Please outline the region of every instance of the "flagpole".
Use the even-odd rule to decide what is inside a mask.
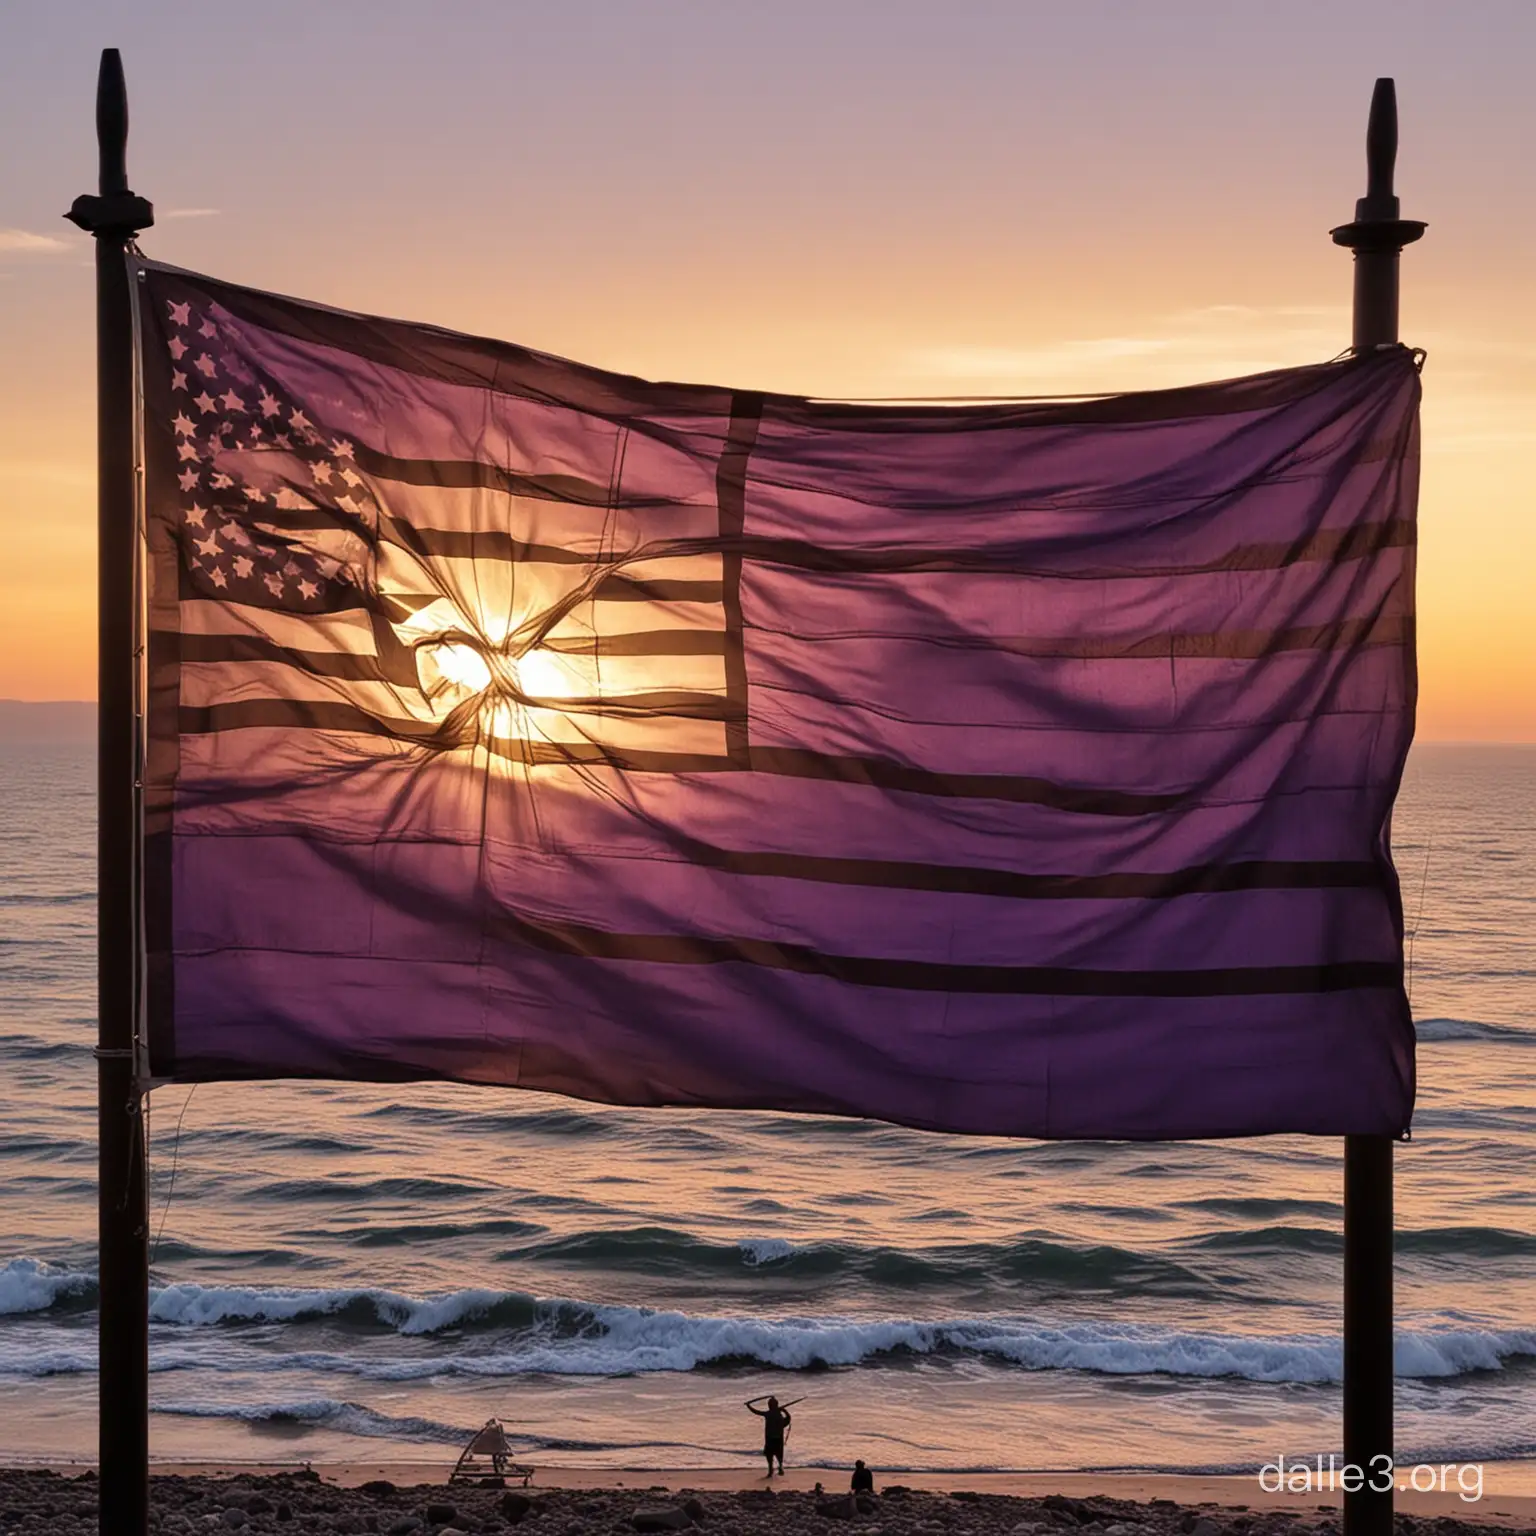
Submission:
[[[1345,1467],[1363,1469],[1361,1486],[1344,1491],[1344,1536],[1392,1536],[1394,1512],[1393,1463],[1393,1139],[1380,1134],[1345,1137],[1344,1204],[1343,1444]],[[1391,78],[1377,79],[1367,129],[1368,192],[1357,201],[1354,221],[1331,231],[1334,242],[1354,251],[1353,349],[1360,352],[1399,343],[1399,258],[1401,249],[1424,234],[1423,222],[1403,220],[1393,188],[1398,136],[1395,85]]]
[[[130,192],[126,175],[127,101],[119,50],[103,49],[97,85],[96,121],[100,160],[99,195],[78,197],[67,217],[95,237],[97,316],[98,554],[98,1003],[99,1529],[103,1536],[143,1536],[148,1522],[148,1238],[147,1183],[137,1031],[137,963],[138,803],[136,605],[137,510],[133,300],[126,249],[136,233],[154,223],[151,204]]]

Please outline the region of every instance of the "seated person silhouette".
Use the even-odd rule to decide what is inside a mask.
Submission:
[[[862,1459],[858,1459],[855,1464],[850,1485],[851,1491],[855,1494],[867,1493],[872,1495],[874,1491],[874,1482],[872,1473]]]

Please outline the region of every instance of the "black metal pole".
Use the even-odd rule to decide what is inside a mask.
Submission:
[[[143,1536],[148,1522],[148,1230],[146,1162],[137,1049],[137,925],[138,833],[136,517],[134,326],[127,248],[135,233],[153,223],[151,205],[129,192],[125,159],[128,119],[125,80],[117,49],[103,50],[95,105],[100,161],[99,196],[78,198],[67,216],[96,238],[98,417],[98,977],[99,1288],[99,1528],[103,1535]]]
[[[1393,1338],[1393,1141],[1386,1135],[1353,1135],[1345,1139],[1343,1369],[1344,1531],[1346,1536],[1392,1536],[1394,1511]],[[1335,242],[1354,250],[1353,347],[1356,352],[1398,344],[1399,251],[1424,233],[1424,223],[1402,220],[1393,187],[1398,134],[1394,80],[1384,77],[1375,83],[1367,133],[1368,186],[1366,196],[1357,202],[1354,222],[1331,231]]]

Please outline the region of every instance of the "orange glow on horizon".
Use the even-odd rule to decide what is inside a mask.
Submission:
[[[1427,349],[1419,569],[1422,738],[1536,741],[1536,287],[1536,205],[1508,191],[1526,184],[1536,105],[1518,73],[1536,38],[1536,8],[1478,27],[1428,11],[1394,28],[1379,15],[1120,6],[1107,26],[1103,6],[974,8],[964,24],[898,7],[668,9],[608,12],[603,39],[559,7],[526,24],[487,7],[471,55],[425,17],[368,15],[374,66],[293,112],[272,110],[272,87],[305,51],[354,45],[351,5],[306,12],[306,43],[277,31],[230,46],[217,21],[192,29],[151,0],[125,59],[133,102],[132,181],[161,207],[143,248],[161,260],[329,304],[503,338],[626,373],[833,397],[1063,394],[1163,387],[1325,359],[1348,343],[1349,257],[1327,239],[1364,189],[1363,133],[1371,79],[1386,67],[1399,76],[1402,212],[1431,226],[1403,256],[1403,339]],[[37,152],[15,168],[0,252],[0,697],[82,699],[94,696],[94,362],[91,244],[57,217],[95,170],[90,131],[95,56],[60,35],[12,67],[12,94]],[[263,155],[252,162],[247,124],[263,119]],[[39,13],[39,36],[65,27]]]

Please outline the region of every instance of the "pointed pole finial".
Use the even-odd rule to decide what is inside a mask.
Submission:
[[[1400,219],[1400,202],[1393,187],[1398,143],[1398,119],[1395,80],[1383,76],[1375,81],[1366,134],[1367,194],[1356,201],[1354,221],[1331,231],[1334,242],[1352,248],[1397,249],[1420,238],[1426,227],[1424,222]]]
[[[1353,344],[1356,351],[1399,344],[1397,260],[1403,247],[1421,238],[1427,226],[1421,221],[1402,219],[1393,183],[1398,145],[1398,120],[1395,83],[1389,76],[1376,79],[1366,133],[1367,194],[1356,201],[1354,221],[1330,231],[1335,243],[1352,250],[1356,257]]]
[[[1356,220],[1397,219],[1400,213],[1400,201],[1394,194],[1394,174],[1398,145],[1398,125],[1395,80],[1390,77],[1377,78],[1372,98],[1366,137],[1367,169],[1367,195],[1357,202]]]
[[[104,198],[127,192],[126,150],[129,122],[126,84],[120,52],[117,48],[103,48],[98,75],[96,103],[96,123],[100,160],[99,193]]]
[[[152,204],[130,191],[126,171],[126,150],[129,120],[126,84],[120,52],[115,47],[102,50],[98,75],[95,117],[99,151],[99,195],[78,197],[65,217],[94,236],[127,239],[154,224]]]

